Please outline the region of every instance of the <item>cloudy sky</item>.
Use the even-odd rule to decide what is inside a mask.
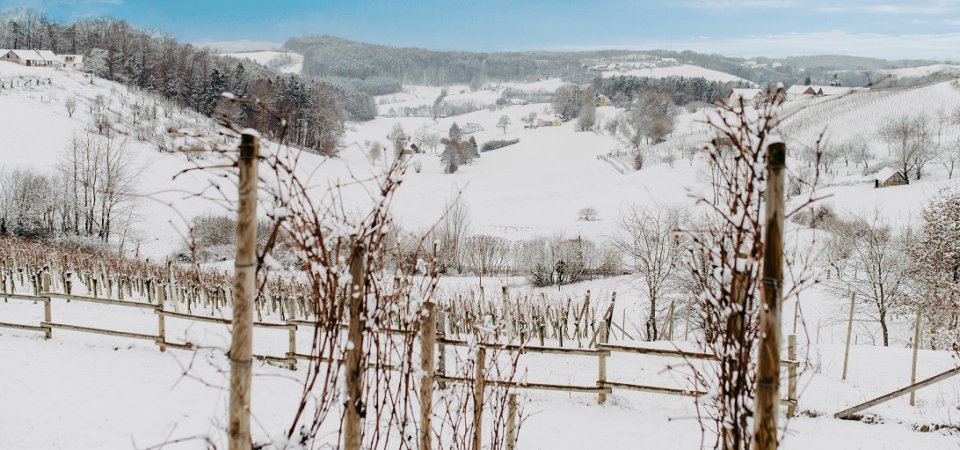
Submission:
[[[872,0],[839,1],[819,0],[647,0],[551,0],[272,0],[0,0],[0,9],[22,5],[39,9],[59,21],[94,16],[108,16],[127,20],[137,26],[167,32],[187,42],[232,41],[245,40],[281,43],[290,37],[306,34],[329,34],[368,42],[429,48],[492,51],[504,50],[613,48],[691,50],[738,56],[773,56],[827,54],[848,54],[889,58],[922,58],[960,61],[960,0],[894,1]]]

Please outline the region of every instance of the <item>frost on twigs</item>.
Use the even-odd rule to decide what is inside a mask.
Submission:
[[[721,105],[708,122],[715,132],[714,138],[703,147],[710,166],[711,190],[694,197],[707,211],[701,224],[683,231],[689,242],[687,259],[701,315],[703,347],[719,361],[694,370],[694,385],[711,394],[698,400],[697,407],[705,444],[724,449],[747,449],[751,446],[759,315],[760,275],[763,258],[764,196],[767,180],[765,152],[768,145],[781,139],[777,135],[784,90],[779,87],[766,91],[767,102],[758,107],[749,107],[741,100],[731,105]],[[794,259],[788,258],[786,264],[790,289],[785,289],[785,296],[795,295],[795,290],[809,283],[810,272],[789,267]]]

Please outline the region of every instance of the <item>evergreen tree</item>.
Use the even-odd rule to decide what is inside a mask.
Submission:
[[[459,142],[462,137],[462,132],[460,128],[455,121],[451,126],[448,132],[448,138],[455,141]]]

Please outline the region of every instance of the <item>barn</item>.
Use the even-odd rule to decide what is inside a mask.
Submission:
[[[901,172],[888,167],[881,170],[876,173],[873,178],[874,182],[874,188],[878,188],[905,185],[910,183],[908,181]]]
[[[36,50],[12,49],[10,50],[0,50],[0,61],[6,61],[26,66],[43,67],[63,67],[63,62],[59,57],[49,50]]]

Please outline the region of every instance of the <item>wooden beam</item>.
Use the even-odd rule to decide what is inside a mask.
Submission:
[[[946,371],[905,387],[841,411],[834,414],[835,417],[841,419],[848,418],[854,414],[865,409],[869,408],[915,391],[922,388],[936,383],[960,374],[960,367],[956,367]]]
[[[146,334],[97,328],[74,325],[46,322],[41,322],[41,326],[44,327],[56,328],[74,331],[108,335],[132,338],[153,341],[155,342],[160,336]]]

